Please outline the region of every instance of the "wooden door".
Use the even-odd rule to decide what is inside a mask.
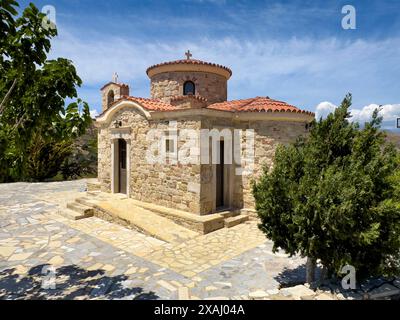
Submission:
[[[127,144],[125,140],[121,139],[119,139],[118,147],[119,153],[119,157],[118,155],[119,161],[119,188],[118,192],[123,194],[127,194]]]
[[[219,157],[219,162],[216,166],[216,209],[224,207],[225,203],[224,202],[224,141],[220,141],[219,146],[219,151],[220,156]]]

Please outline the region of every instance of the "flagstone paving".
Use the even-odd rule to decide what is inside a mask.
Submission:
[[[26,183],[0,184],[0,299],[185,299],[212,299],[216,297],[234,299],[247,299],[251,291],[276,289],[283,282],[299,282],[304,276],[303,259],[272,254],[272,245],[257,228],[256,222],[248,222],[229,229],[222,229],[206,235],[200,235],[181,243],[171,244],[95,217],[77,221],[70,220],[59,214],[68,202],[84,194],[86,181],[78,181],[31,184]]]

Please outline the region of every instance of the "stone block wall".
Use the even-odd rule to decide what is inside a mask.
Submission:
[[[234,158],[228,183],[225,187],[229,189],[230,196],[229,203],[231,208],[236,209],[246,208],[247,209],[254,209],[255,205],[252,193],[252,181],[261,176],[264,165],[272,169],[276,147],[280,144],[287,144],[295,141],[301,135],[307,135],[307,131],[304,123],[296,122],[256,121],[251,121],[241,122],[224,119],[214,118],[216,119],[203,119],[202,124],[203,129],[223,128],[238,129],[242,130],[240,157],[241,165],[235,163]],[[215,169],[211,163],[201,165],[201,199],[200,210],[202,214],[209,214],[215,212],[215,188],[213,188]],[[250,175],[243,174],[242,176],[235,171],[244,168],[248,158],[253,155],[254,157],[253,171]],[[249,129],[254,129],[254,149],[246,152],[246,136],[245,131]]]
[[[184,165],[175,163],[171,159],[166,163],[149,163],[146,157],[146,152],[154,141],[147,141],[147,134],[150,129],[158,129],[164,132],[171,128],[168,121],[161,122],[148,120],[132,108],[123,108],[115,114],[111,122],[99,129],[99,172],[98,176],[101,184],[101,190],[105,192],[111,192],[111,133],[112,123],[117,120],[122,122],[122,127],[131,126],[131,132],[130,164],[131,170],[128,176],[130,191],[130,197],[140,201],[148,202],[197,214],[200,212],[200,166],[193,164]],[[194,129],[198,130],[200,127],[200,121],[196,120],[179,120],[177,123],[177,130],[188,129]],[[180,147],[186,142],[178,140],[178,147]]]
[[[243,203],[242,207],[248,209],[254,209],[255,205],[251,187],[252,181],[259,178],[263,172],[263,167],[265,166],[270,169],[273,167],[275,152],[278,145],[281,144],[286,145],[295,141],[300,135],[305,136],[309,133],[305,126],[305,123],[297,122],[257,121],[252,121],[247,124],[247,127],[255,130],[255,142],[254,165],[254,173],[251,175],[244,175],[240,178],[237,178],[242,181],[237,184],[237,189],[234,191],[242,194]],[[243,137],[243,145],[245,142],[245,137]],[[242,189],[238,186],[242,184]]]
[[[111,192],[111,138],[109,133],[109,129],[106,127],[101,127],[98,131],[98,180],[100,184],[100,190],[103,192]]]
[[[109,84],[104,87],[101,92],[102,100],[102,112],[106,111],[108,109],[109,105],[108,96],[111,90],[114,94],[114,101],[120,100],[119,99],[123,96],[129,96],[130,92],[129,91],[129,86],[124,84],[109,83]]]
[[[171,155],[167,163],[161,163],[151,164],[146,157],[146,152],[154,141],[147,141],[147,134],[150,129],[158,129],[165,132],[171,129],[171,123],[165,120],[161,121],[149,120],[133,108],[122,108],[114,116],[109,123],[99,129],[99,140],[98,175],[102,191],[111,193],[111,129],[115,120],[122,121],[122,127],[131,127],[130,138],[131,142],[130,155],[131,170],[129,176],[130,196],[135,199],[171,208],[202,215],[210,214],[215,212],[215,167],[212,163],[202,164],[197,160],[196,164],[173,163],[177,155]],[[285,144],[293,142],[301,135],[307,135],[305,123],[297,122],[257,121],[234,121],[229,118],[193,117],[187,116],[176,121],[178,133],[181,133],[183,129],[195,129],[198,133],[202,129],[229,129],[254,130],[254,163],[253,172],[249,175],[241,175],[236,172],[241,166],[234,163],[228,168],[229,177],[226,188],[229,188],[229,196],[228,203],[232,209],[254,209],[254,199],[252,195],[252,181],[260,176],[264,165],[268,168],[272,168],[276,147],[280,144]],[[244,167],[246,159],[252,155],[245,152],[246,144],[246,136],[243,132],[241,139],[242,143],[240,153],[241,163]],[[177,143],[178,151],[185,143],[185,137],[179,136]],[[209,147],[209,154],[212,155],[210,142]]]
[[[187,95],[187,96],[176,98],[178,99],[173,99],[170,103],[174,106],[175,106],[181,109],[199,109],[207,107],[207,101],[197,97],[198,96],[193,96]]]
[[[141,201],[149,202],[168,207],[198,214],[199,210],[200,197],[199,193],[200,175],[199,165],[190,164],[184,165],[176,162],[176,155],[171,155],[167,163],[153,164],[149,164],[145,156],[146,151],[150,145],[146,140],[147,129],[145,128],[137,132],[137,136],[132,146],[131,156],[132,160],[132,171],[131,176],[132,196]],[[200,125],[199,121],[194,120],[180,121],[177,121],[177,130],[188,129],[198,129]],[[169,122],[151,122],[150,128],[166,131],[170,129]],[[177,145],[179,149],[185,142],[179,139]]]
[[[222,102],[227,100],[227,80],[222,76],[213,73],[197,72],[166,72],[155,75],[151,79],[151,97],[154,99],[159,99],[165,102],[170,103],[172,97],[183,95],[183,86],[186,81],[192,81],[195,85],[195,94],[204,97],[208,100],[208,105],[213,103]]]
[[[216,209],[216,190],[215,181],[216,165],[212,161],[212,151],[213,145],[212,138],[209,138],[208,145],[209,163],[201,163],[201,192],[200,199],[201,197],[200,211],[202,215],[205,215],[214,213]],[[202,118],[201,129],[211,130],[215,129],[220,131],[224,129],[233,130],[233,125],[231,119],[215,118]],[[231,174],[226,173],[227,176],[225,181],[228,187],[234,183],[236,178]],[[207,147],[206,144],[208,142],[201,140],[201,152],[205,152]],[[231,196],[231,199],[225,199],[227,203],[232,203],[234,199]],[[227,170],[232,169],[231,166],[227,165]]]

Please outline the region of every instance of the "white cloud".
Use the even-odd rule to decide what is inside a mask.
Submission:
[[[345,76],[343,72],[356,62],[358,66],[372,59],[377,64],[375,57],[381,54],[392,55],[400,52],[400,38],[383,41],[379,43],[371,43],[360,40],[351,43],[340,41],[334,38],[317,41],[310,39],[299,39],[295,38],[280,41],[268,39],[261,41],[244,41],[230,37],[215,39],[202,38],[191,41],[172,42],[148,41],[122,38],[112,35],[93,37],[89,39],[82,39],[70,33],[64,28],[60,27],[60,36],[54,41],[52,52],[53,56],[64,56],[73,60],[86,84],[90,85],[108,81],[115,70],[130,80],[142,75],[148,66],[169,60],[182,59],[186,50],[190,49],[194,54],[193,58],[211,61],[225,65],[233,69],[235,77],[245,81],[249,80],[253,83],[263,79],[272,79],[277,76],[301,73],[305,76],[319,75],[330,76],[336,71]],[[355,66],[348,74],[357,78]]]
[[[97,110],[93,109],[91,111],[90,109],[90,114],[91,118],[94,118],[98,116],[99,114],[99,112]]]
[[[388,104],[380,106],[377,104],[370,104],[361,108],[350,108],[351,117],[350,121],[357,122],[362,125],[367,122],[371,120],[374,109],[381,108],[379,115],[383,117],[383,122],[382,127],[385,129],[393,129],[398,118],[400,118],[400,104]],[[329,102],[322,102],[316,106],[316,119],[319,120],[321,116],[322,118],[326,118],[328,114],[334,111],[338,107],[334,104]]]
[[[325,101],[326,102],[321,102],[321,103],[317,105],[315,115],[317,120],[318,120],[322,117],[323,118],[325,118],[337,108],[337,106],[332,103]]]
[[[353,117],[352,119],[357,122],[362,123],[368,122],[370,120],[375,109],[379,108],[379,105],[375,104],[371,104],[366,106],[361,109],[352,109],[351,113]],[[389,104],[381,106],[381,110],[379,114],[383,117],[384,121],[396,121],[397,118],[400,118],[400,104]]]
[[[358,40],[353,42],[342,41],[332,38],[321,40],[298,38],[276,40],[270,39],[246,41],[232,37],[214,38],[198,38],[173,42],[154,39],[123,38],[112,34],[91,33],[86,40],[59,25],[59,36],[53,43],[52,55],[65,57],[71,59],[77,67],[78,73],[83,80],[86,91],[90,91],[90,101],[95,100],[96,108],[100,107],[100,96],[99,89],[101,85],[111,80],[112,74],[117,71],[121,81],[131,84],[131,95],[149,96],[149,81],[145,72],[146,68],[156,63],[184,58],[184,52],[189,49],[194,53],[193,58],[214,62],[228,66],[233,70],[233,76],[229,84],[229,99],[234,99],[258,96],[268,96],[291,103],[305,109],[311,110],[317,101],[334,100],[342,99],[347,92],[351,92],[358,105],[364,105],[372,100],[377,101],[394,99],[394,95],[389,97],[387,92],[397,92],[391,75],[396,74],[400,64],[400,38],[371,41]],[[82,96],[84,100],[89,98]]]

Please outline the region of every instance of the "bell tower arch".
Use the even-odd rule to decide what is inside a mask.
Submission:
[[[111,82],[108,83],[101,88],[102,102],[102,112],[104,112],[116,101],[120,99],[124,96],[129,96],[129,86],[126,84],[118,82],[118,75],[115,73]]]

